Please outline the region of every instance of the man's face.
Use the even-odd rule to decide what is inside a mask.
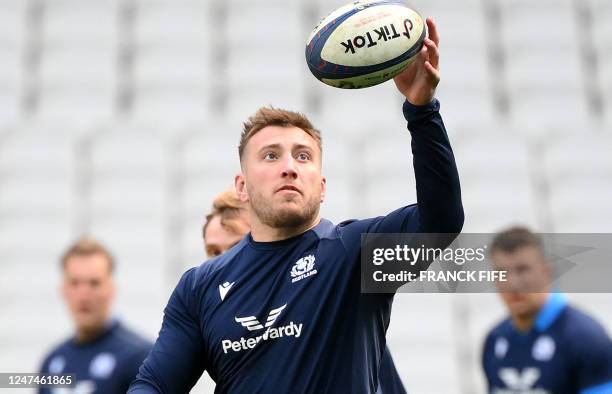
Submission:
[[[532,315],[538,312],[546,300],[550,290],[551,274],[550,267],[540,249],[534,246],[524,246],[512,252],[496,251],[491,256],[493,264],[497,270],[507,271],[507,281],[498,283],[498,289],[502,298],[512,316]]]
[[[320,204],[324,197],[326,180],[321,173],[321,153],[315,139],[298,127],[267,126],[251,137],[244,151],[242,164],[243,172],[237,178],[237,189],[241,200],[248,203],[257,217],[262,223],[274,228],[296,227],[314,219],[318,216]]]
[[[244,236],[248,230],[245,223],[245,231],[241,233],[233,230],[222,225],[220,216],[216,215],[211,219],[206,228],[205,235],[205,243],[207,256],[211,258],[222,254],[239,242]]]
[[[115,293],[115,286],[111,275],[109,261],[101,254],[74,256],[68,259],[65,264],[62,291],[76,326],[78,330],[96,330],[103,327],[110,315],[111,304]]]

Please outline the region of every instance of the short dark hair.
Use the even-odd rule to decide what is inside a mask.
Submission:
[[[541,251],[543,251],[543,246],[541,238],[526,227],[515,226],[497,233],[492,242],[490,250],[491,255],[495,252],[500,251],[507,253],[512,253],[521,248],[531,246],[538,248]]]
[[[105,257],[109,264],[109,272],[113,274],[115,263],[114,258],[107,248],[102,245],[99,241],[91,238],[84,237],[79,239],[68,248],[64,253],[61,259],[61,264],[62,270],[65,270],[67,262],[70,258],[80,256],[90,256],[99,254]]]

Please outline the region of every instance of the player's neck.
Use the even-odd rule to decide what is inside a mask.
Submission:
[[[91,342],[100,337],[105,332],[108,327],[108,323],[99,326],[93,327],[81,327],[77,328],[75,339],[77,343],[86,343]]]
[[[531,330],[535,323],[536,318],[538,313],[530,314],[515,315],[511,317],[515,326],[519,331],[524,332]]]
[[[298,226],[292,227],[272,227],[265,224],[256,219],[251,218],[251,235],[254,241],[259,242],[270,242],[279,241],[293,237],[302,234],[318,225],[321,219],[318,214],[313,220],[304,223]]]
[[[512,318],[514,324],[516,328],[520,331],[526,332],[532,329],[540,313],[544,307],[551,293],[547,292],[545,293],[538,293],[537,306],[531,311],[527,313],[513,315]]]

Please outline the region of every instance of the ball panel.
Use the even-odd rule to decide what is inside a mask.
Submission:
[[[376,85],[386,81],[394,77],[401,72],[417,58],[413,56],[396,65],[386,68],[384,72],[378,71],[371,73],[354,77],[344,78],[323,78],[320,80],[330,86],[347,89],[355,89],[364,88]]]
[[[358,67],[338,65],[321,60],[317,67],[310,67],[311,72],[319,79],[342,79],[355,77],[378,72],[383,72],[388,69],[402,63],[418,54],[423,45],[423,40],[425,36],[425,32],[424,30],[418,44],[400,56],[381,64]]]
[[[340,24],[332,33],[327,40],[321,52],[321,59],[336,64],[356,67],[369,66],[384,63],[400,56],[417,44],[424,27],[423,19],[415,12],[406,7],[395,5],[378,5],[352,15]]]

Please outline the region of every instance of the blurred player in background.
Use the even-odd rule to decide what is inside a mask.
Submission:
[[[116,291],[116,285],[113,278],[114,261],[109,251],[97,241],[90,239],[80,239],[67,250],[62,259],[63,281],[61,290],[76,328],[74,336],[59,345],[45,357],[40,373],[76,373],[76,384],[75,388],[40,389],[38,393],[125,393],[136,375],[138,368],[151,349],[151,343],[123,326],[118,320],[111,318],[111,307]]]
[[[360,273],[361,233],[459,233],[464,223],[458,174],[452,150],[439,111],[439,103],[434,97],[439,80],[438,34],[433,20],[428,18],[429,37],[413,63],[393,80],[405,99],[402,109],[413,141],[405,149],[412,148],[418,203],[402,207],[384,216],[362,220],[349,220],[336,225],[320,217],[319,208],[324,199],[327,179],[322,175],[322,146],[320,133],[303,114],[272,108],[260,108],[244,125],[239,146],[241,173],[236,176],[235,185],[240,200],[247,205],[251,232],[231,250],[185,273],[173,293],[164,312],[164,320],[156,342],[129,391],[133,393],[180,393],[189,391],[207,369],[219,393],[334,393],[371,394],[377,391],[393,298],[393,294],[362,294]]]
[[[499,233],[493,240],[490,251],[494,269],[508,271],[508,281],[498,283],[500,295],[508,310],[510,316],[494,328],[487,336],[483,352],[483,365],[490,393],[553,394],[608,394],[612,393],[612,342],[601,325],[590,316],[568,304],[563,294],[551,291],[553,276],[551,264],[547,261],[540,238],[528,229],[517,227]]]
[[[230,189],[222,193],[215,198],[212,211],[206,216],[206,220],[203,229],[203,234],[205,250],[208,258],[212,258],[221,255],[241,241],[250,229],[249,222],[248,210],[238,197],[234,189]],[[396,368],[388,348],[387,347],[381,361],[378,393],[383,393],[387,394],[391,393],[402,394],[406,393],[405,389]]]
[[[205,251],[208,258],[212,258],[221,255],[238,243],[250,230],[248,212],[245,204],[241,202],[234,189],[230,189],[218,195],[213,202],[212,211],[206,216],[204,225],[202,231],[202,236],[204,240]]]

